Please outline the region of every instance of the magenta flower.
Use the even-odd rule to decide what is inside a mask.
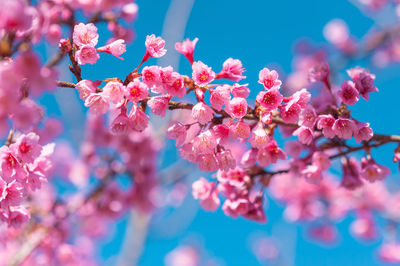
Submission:
[[[213,172],[217,170],[218,170],[218,163],[217,159],[214,154],[205,154],[200,156],[199,165],[200,171]]]
[[[357,127],[354,121],[341,117],[339,117],[335,122],[332,128],[336,135],[337,136],[340,138],[349,139],[353,136],[354,133],[357,129]]]
[[[268,111],[270,111],[274,110],[281,104],[283,97],[280,93],[279,91],[276,87],[268,91],[262,91],[257,95],[256,100],[263,107]]]
[[[117,135],[127,135],[131,130],[130,124],[130,120],[126,114],[126,110],[125,112],[121,112],[111,123],[110,130],[112,134]]]
[[[89,46],[93,48],[93,47],[97,45],[99,36],[97,33],[97,27],[92,23],[85,24],[83,23],[78,23],[80,24],[74,26],[73,37],[73,43],[79,47],[80,49],[84,46]]]
[[[362,167],[360,175],[362,177],[370,182],[380,181],[384,180],[387,176],[389,176],[391,172],[390,169],[382,165],[377,164],[374,159],[370,158],[371,159],[362,158]]]
[[[82,46],[75,54],[75,59],[80,65],[89,64],[95,64],[100,57],[99,56],[96,50],[93,46],[85,45],[86,46]]]
[[[248,84],[242,85],[235,83],[234,85],[230,86],[230,90],[233,96],[235,97],[239,97],[246,98],[248,97],[250,93],[250,89],[246,86],[248,86]]]
[[[193,106],[192,111],[192,117],[201,124],[204,125],[211,121],[211,120],[213,117],[214,111],[207,105],[203,102],[198,102],[197,104]]]
[[[208,84],[213,81],[215,77],[215,73],[211,68],[200,61],[199,61],[192,63],[192,70],[193,70],[192,74],[192,78],[197,86],[204,86]]]
[[[182,43],[177,42],[175,45],[175,49],[180,53],[182,54],[189,60],[190,64],[193,64],[194,60],[193,55],[196,44],[198,40],[198,38],[196,38],[192,41],[189,39],[184,40]]]
[[[168,128],[166,133],[166,137],[170,139],[175,139],[176,141],[176,146],[180,146],[185,142],[187,134],[187,127],[178,122],[174,121],[172,122],[171,122]]]
[[[156,97],[151,97],[149,101],[147,102],[153,113],[162,117],[164,117],[169,104],[170,98],[170,96],[154,96]]]
[[[16,157],[20,158],[23,162],[28,163],[33,163],[37,157],[39,157],[42,150],[42,146],[39,143],[39,136],[35,133],[31,132],[29,133],[21,136],[17,138],[16,142],[10,145],[10,150],[14,153]]]
[[[141,132],[147,128],[148,124],[149,117],[135,104],[134,104],[128,116],[131,122],[130,124],[133,130]]]
[[[366,141],[370,140],[373,136],[374,134],[372,129],[370,128],[369,123],[364,123],[356,121],[355,120],[356,125],[356,129],[354,132],[354,138],[355,138],[357,143],[359,143],[362,141]]]
[[[355,158],[349,158],[351,159],[343,158],[342,161],[343,175],[341,183],[341,186],[351,190],[355,189],[363,185],[363,183],[360,178],[360,174],[361,168],[359,164]]]
[[[329,72],[329,64],[325,61],[324,61],[317,65],[316,65],[309,70],[309,80],[312,82],[320,81],[324,82],[328,80]]]
[[[362,97],[366,100],[369,100],[369,93],[373,92],[377,92],[378,90],[374,85],[375,75],[369,73],[369,72],[362,68],[358,67],[351,69],[347,71],[348,75],[350,76],[354,83],[356,88],[361,96]]]
[[[201,133],[196,137],[194,138],[193,142],[193,146],[194,152],[201,154],[214,153],[214,151],[217,145],[217,142],[214,134],[212,130],[208,130]]]
[[[215,78],[218,79],[228,79],[237,82],[247,77],[242,75],[245,70],[244,69],[240,60],[231,58],[228,58],[223,64],[223,68],[220,73],[217,74]]]
[[[282,120],[287,123],[293,123],[297,121],[299,119],[301,110],[301,106],[295,103],[289,103],[291,104],[287,104],[280,107],[280,112]]]
[[[300,142],[305,145],[309,145],[312,143],[313,137],[313,130],[307,127],[303,126],[301,126],[293,132],[293,136],[298,136],[299,142]]]
[[[120,59],[123,60],[123,58],[119,56],[126,52],[126,49],[125,40],[121,39],[118,39],[107,45],[96,49],[99,52],[103,52],[111,54]]]
[[[223,85],[225,86],[219,86],[215,88],[216,89],[210,91],[211,96],[210,99],[210,103],[212,107],[218,111],[221,111],[223,106],[226,105],[224,106],[228,105],[231,98],[230,92],[229,90],[229,86]]]
[[[252,147],[260,149],[266,146],[268,143],[270,139],[262,123],[260,122],[258,122],[256,127],[253,129],[252,134],[249,140],[250,143]]]
[[[145,44],[146,48],[146,52],[149,56],[157,58],[162,57],[167,51],[165,48],[164,50],[165,42],[161,37],[155,37],[155,35],[153,33],[152,35],[148,35],[146,38]]]
[[[0,146],[0,170],[1,168],[2,177],[5,181],[10,182],[15,179],[19,181],[25,181],[26,178],[28,174],[26,170],[22,166],[18,159],[17,160],[17,156],[13,150],[6,146],[2,146],[1,148]]]
[[[328,155],[325,153],[321,151],[316,151],[312,156],[312,164],[318,167],[321,171],[325,171],[328,170],[331,165],[331,161]]]
[[[238,121],[229,126],[230,134],[233,138],[247,139],[250,136],[251,132],[250,126],[246,123],[241,121]]]
[[[318,166],[314,165],[308,165],[306,168],[301,171],[301,175],[310,183],[314,184],[318,184],[321,182],[322,178],[322,174],[321,170]]]
[[[186,95],[186,91],[183,76],[176,72],[174,72],[171,74],[171,78],[169,83],[166,87],[166,90],[169,95],[173,97],[176,96],[180,98],[182,98]]]
[[[109,104],[104,94],[102,93],[91,93],[86,99],[84,104],[85,106],[90,108],[90,111],[96,114],[104,114],[108,111],[109,107]]]
[[[333,126],[336,120],[335,119],[332,115],[319,115],[318,117],[317,128],[322,130],[323,135],[327,138],[334,138],[335,134],[335,131],[333,130]]]
[[[225,151],[218,152],[216,155],[218,163],[219,169],[221,169],[223,171],[228,171],[231,169],[235,169],[236,165],[236,162],[232,155],[231,151],[229,150],[223,150]]]
[[[117,81],[109,81],[103,88],[103,94],[105,98],[114,103],[118,103],[122,101],[124,99],[125,93],[125,89],[122,83]]]
[[[355,86],[354,82],[350,81],[344,81],[341,86],[341,88],[337,93],[340,98],[341,98],[342,102],[349,105],[353,105],[357,103],[359,99],[359,93]]]
[[[268,90],[271,89],[279,89],[282,83],[278,78],[279,77],[278,73],[274,70],[271,70],[271,71],[267,68],[263,68],[259,73],[259,83],[264,85],[264,88]]]
[[[133,102],[138,102],[142,100],[147,98],[149,94],[147,85],[139,80],[140,79],[135,79],[135,80],[129,83],[126,87],[126,95],[128,99],[129,100]]]
[[[299,124],[302,126],[309,127],[307,128],[313,129],[315,124],[317,120],[317,115],[314,109],[311,105],[309,105],[301,111],[299,118]]]
[[[75,87],[78,91],[79,93],[79,97],[83,100],[85,101],[89,96],[90,94],[95,93],[98,87],[101,83],[102,82],[98,82],[89,80],[82,80],[78,82]]]
[[[247,114],[247,103],[246,99],[238,97],[234,97],[229,103],[226,108],[225,108],[228,114],[233,118],[241,119],[242,118]]]

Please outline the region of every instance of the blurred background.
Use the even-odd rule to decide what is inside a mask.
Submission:
[[[245,69],[246,80],[252,92],[250,99],[254,99],[260,88],[258,82],[258,72],[265,66],[277,69],[282,79],[292,71],[294,46],[305,39],[316,46],[329,45],[324,38],[323,28],[331,19],[340,18],[347,23],[351,34],[357,40],[362,38],[371,28],[391,23],[396,19],[393,10],[383,10],[378,13],[365,12],[350,0],[262,1],[218,0],[137,0],[139,15],[133,27],[136,33],[135,41],[128,46],[124,61],[118,62],[111,56],[103,56],[97,65],[83,65],[84,76],[94,80],[109,77],[123,78],[138,65],[145,51],[144,42],[147,35],[162,36],[166,41],[167,54],[157,62],[153,57],[147,64],[171,65],[182,74],[191,75],[191,65],[174,50],[175,43],[187,38],[199,38],[195,52],[195,60],[200,60],[218,71],[228,57],[241,60]],[[144,215],[133,212],[126,215],[109,231],[108,236],[99,242],[98,257],[102,265],[141,265],[146,266],[163,265],[177,254],[184,266],[191,265],[184,262],[185,255],[199,256],[202,265],[327,265],[382,265],[376,258],[376,251],[381,242],[362,243],[350,236],[349,227],[353,217],[348,217],[338,224],[339,240],[329,245],[316,242],[308,237],[306,225],[286,222],[283,216],[283,207],[273,200],[269,200],[266,212],[268,219],[267,224],[260,224],[241,218],[233,219],[224,215],[221,209],[214,213],[203,211],[192,197],[190,189],[192,181],[203,175],[194,165],[177,161],[178,157],[173,141],[167,141],[163,144],[166,149],[159,159],[160,171],[173,168],[171,172],[183,177],[181,182],[174,183],[172,192],[167,193],[160,203],[160,209],[151,215]],[[360,121],[370,122],[375,132],[388,134],[400,132],[397,95],[400,82],[399,67],[394,65],[384,71],[372,65],[369,58],[349,63],[350,66],[359,65],[368,69],[377,76],[376,83],[381,92],[372,95],[369,102],[361,101],[352,111]],[[60,90],[54,95],[42,100],[55,103],[49,106],[48,112],[66,117],[66,128],[64,136],[78,147],[83,137],[82,126],[85,122],[85,108],[75,92],[68,90]],[[379,162],[390,167],[393,173],[389,180],[395,187],[399,176],[389,155],[395,147],[387,145],[374,154]],[[153,127],[161,136],[168,119],[153,118]],[[68,73],[63,73],[65,80],[72,80]],[[100,35],[100,44],[109,37]],[[344,76],[345,68],[338,73]],[[347,67],[345,62],[338,67]]]

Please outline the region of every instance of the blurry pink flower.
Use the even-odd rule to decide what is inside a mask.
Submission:
[[[318,167],[321,171],[325,171],[328,170],[331,165],[331,161],[328,155],[325,153],[321,151],[317,151],[313,153],[312,158],[312,164]]]
[[[197,86],[204,86],[208,84],[213,81],[215,77],[215,73],[211,68],[200,61],[199,61],[192,63],[192,70],[193,70],[192,74],[192,78]]]
[[[249,206],[249,200],[243,197],[237,197],[239,198],[225,200],[224,205],[223,203],[222,209],[226,215],[236,218],[240,215],[242,215],[248,212]]]
[[[318,117],[317,128],[322,130],[323,135],[327,138],[333,138],[335,135],[335,131],[333,130],[333,126],[336,120],[335,119],[332,115],[328,114],[330,115],[319,115]]]
[[[329,64],[325,61],[324,61],[316,65],[309,70],[309,80],[312,82],[320,81],[325,82],[328,80],[329,72]]]
[[[180,146],[185,142],[187,134],[187,127],[178,122],[174,121],[172,122],[171,122],[168,128],[166,133],[166,137],[170,139],[176,139],[176,146]]]
[[[303,126],[301,126],[293,132],[293,136],[298,136],[298,141],[305,145],[309,145],[312,143],[313,137],[313,132],[310,128]]]
[[[130,124],[133,129],[140,132],[146,129],[148,125],[148,123],[149,117],[135,104],[134,104],[128,116],[131,122]]]
[[[192,117],[201,124],[204,125],[211,121],[213,117],[214,111],[207,105],[203,102],[198,102],[197,104],[193,106],[192,111]]]
[[[130,120],[126,114],[126,112],[121,112],[111,123],[110,130],[112,134],[117,135],[127,135],[130,131]]]
[[[104,114],[108,111],[109,105],[108,101],[106,99],[104,94],[102,93],[92,93],[86,98],[85,102],[85,106],[90,108],[90,111],[96,114]]]
[[[193,64],[194,61],[193,56],[194,51],[198,38],[196,38],[192,41],[189,39],[184,40],[182,43],[177,42],[175,45],[175,49],[180,53],[182,54],[189,60],[190,64]]]
[[[391,172],[390,169],[382,165],[377,164],[372,158],[368,160],[366,158],[362,158],[362,166],[360,174],[361,178],[362,177],[370,182],[380,181],[384,180],[387,176],[389,176]]]
[[[205,154],[201,156],[200,155],[199,167],[201,171],[212,172],[218,170],[218,163],[216,158],[214,154]]]
[[[170,96],[153,96],[155,97],[151,97],[149,101],[147,103],[149,107],[150,107],[153,113],[162,117],[164,117],[169,104],[170,98]]]
[[[102,82],[98,82],[89,80],[82,80],[78,82],[75,87],[78,91],[79,93],[79,97],[83,100],[85,101],[90,94],[95,93],[97,88],[101,83]]]
[[[400,243],[396,242],[388,242],[390,243],[385,243],[380,247],[378,255],[381,260],[387,263],[400,263]]]
[[[311,105],[309,105],[300,112],[299,120],[299,124],[302,126],[308,127],[311,129],[313,129],[315,124],[317,120],[317,115],[314,109]]]
[[[349,31],[347,25],[343,20],[339,19],[333,19],[327,24],[325,26],[323,30],[324,37],[330,42],[335,45],[340,45],[346,42],[349,38]]]
[[[73,43],[79,47],[80,48],[84,46],[89,46],[93,48],[93,47],[97,45],[99,36],[97,33],[97,28],[93,23],[83,24],[85,23],[80,23],[74,26],[73,37]]]
[[[126,48],[125,41],[126,40],[118,39],[109,44],[108,44],[105,46],[100,47],[96,49],[99,52],[103,52],[111,54],[122,60],[123,60],[123,58],[119,56],[126,52]]]
[[[347,119],[342,117],[339,117],[335,122],[332,128],[337,136],[340,138],[349,139],[351,138],[353,134],[357,129],[355,122],[352,120]]]
[[[373,136],[374,134],[372,129],[370,128],[369,123],[364,123],[356,121],[356,129],[354,132],[354,138],[355,138],[357,143],[359,143],[362,141],[366,141],[370,140]]]
[[[8,218],[8,222],[11,227],[18,228],[24,223],[28,221],[30,219],[30,215],[29,213],[24,207],[20,206],[11,206],[13,207],[9,207]]]
[[[264,85],[264,88],[268,90],[270,89],[274,89],[279,90],[280,87],[282,83],[278,78],[279,75],[278,74],[275,70],[271,70],[271,71],[267,68],[263,68],[259,73],[259,83]]]
[[[217,74],[215,78],[218,79],[228,79],[237,82],[247,77],[242,75],[245,70],[243,68],[241,61],[237,59],[229,58],[223,63],[223,68],[220,73]]]
[[[361,169],[360,165],[355,158],[351,158],[347,159],[348,158],[343,158],[342,161],[343,175],[341,183],[341,187],[342,186],[347,189],[353,190],[363,185],[363,183],[360,178],[360,173]]]
[[[193,147],[195,152],[198,153],[214,153],[214,149],[216,148],[217,144],[217,142],[214,134],[212,130],[208,130],[201,133],[196,137],[194,138],[193,143]]]
[[[218,163],[219,169],[221,169],[223,171],[229,171],[229,169],[234,169],[236,166],[236,162],[232,155],[231,151],[229,150],[223,150],[225,151],[218,152],[216,155]]]
[[[375,75],[371,74],[366,70],[362,68],[358,67],[351,69],[347,71],[348,75],[350,76],[354,83],[356,88],[361,96],[362,97],[366,100],[369,100],[369,93],[373,92],[377,92],[378,90],[374,85]]]
[[[37,157],[39,157],[40,153],[41,153],[42,147],[39,143],[39,137],[36,133],[30,132],[30,133],[19,136],[14,143],[10,145],[10,149],[13,153],[14,154],[24,162],[26,163],[30,163],[34,162]]]
[[[100,57],[99,56],[95,48],[91,46],[87,45],[83,46],[75,53],[75,60],[81,65],[88,64],[95,64]]]
[[[321,182],[322,178],[322,174],[321,170],[318,166],[314,165],[308,165],[306,168],[301,171],[301,175],[309,182],[313,184],[318,184]]]
[[[146,52],[149,56],[157,58],[162,57],[167,51],[165,48],[164,50],[165,42],[161,37],[155,37],[155,35],[153,33],[152,35],[148,35],[146,38],[145,44],[147,52]]]
[[[238,121],[229,126],[230,131],[230,135],[234,138],[246,139],[250,136],[251,132],[250,126],[246,123],[242,121]]]
[[[339,96],[343,103],[350,105],[353,105],[357,103],[359,99],[359,93],[355,87],[355,86],[354,82],[350,81],[344,81],[341,86],[340,90],[337,93],[338,97]]]
[[[241,85],[236,83],[235,84],[230,86],[230,90],[233,96],[235,97],[239,97],[246,98],[248,97],[250,93],[250,89],[246,86],[248,86],[248,84]]]

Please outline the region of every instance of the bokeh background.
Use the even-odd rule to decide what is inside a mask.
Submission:
[[[226,59],[230,57],[241,60],[246,70],[245,74],[252,93],[250,98],[254,99],[261,86],[257,83],[259,71],[266,66],[276,68],[282,77],[291,72],[294,46],[301,39],[307,38],[316,45],[327,45],[322,32],[324,26],[332,19],[339,18],[347,22],[351,33],[356,39],[360,39],[374,26],[393,22],[395,17],[389,9],[376,14],[361,11],[354,3],[348,0],[321,0],[285,1],[261,0],[257,1],[225,0],[136,0],[139,7],[139,17],[133,26],[136,33],[135,41],[128,46],[122,62],[106,55],[95,65],[84,65],[83,70],[84,76],[93,79],[103,79],[109,77],[118,77],[122,79],[139,63],[145,51],[144,44],[146,35],[153,33],[166,39],[168,52],[166,56],[158,61],[151,59],[148,64],[173,65],[181,74],[191,75],[190,64],[173,49],[175,42],[188,38],[199,38],[195,52],[195,60],[200,60],[218,71]],[[131,259],[133,265],[154,266],[163,265],[167,254],[178,246],[187,245],[195,246],[206,265],[305,265],[309,266],[332,265],[382,265],[376,258],[376,252],[381,240],[369,243],[361,243],[350,236],[349,227],[352,217],[347,218],[339,223],[338,228],[340,234],[339,241],[329,245],[319,243],[307,237],[307,225],[287,223],[283,217],[283,206],[269,199],[267,209],[268,223],[260,224],[240,218],[236,219],[225,216],[221,210],[214,213],[205,212],[193,198],[189,190],[181,204],[175,207],[167,206],[148,217],[133,212],[123,217],[110,231],[106,238],[99,242],[98,258],[102,265],[117,265],[121,259],[120,254]],[[381,92],[372,94],[369,102],[362,101],[353,109],[353,114],[361,121],[368,121],[376,133],[400,133],[400,125],[398,97],[400,80],[398,67],[394,65],[384,71],[371,65],[367,59],[354,63],[370,69],[377,76],[376,83]],[[84,135],[82,128],[85,122],[85,110],[74,91],[62,90],[42,100],[48,103],[48,111],[56,116],[64,115],[66,126],[64,136],[78,147]],[[388,182],[395,187],[398,177],[396,166],[390,161],[394,146],[387,145],[374,154],[378,162],[390,166],[393,172]],[[166,150],[159,159],[160,171],[174,164],[178,158],[173,141],[165,141]],[[278,249],[277,259],[260,263],[254,252],[254,244],[266,238],[273,242],[275,246],[265,245],[265,254],[273,256]],[[181,163],[177,165],[185,174],[185,181],[189,188],[192,181],[203,175],[193,165]],[[161,134],[166,120],[155,119],[152,127]],[[65,80],[72,80],[68,73],[63,73]],[[100,44],[109,36],[100,35]],[[51,48],[47,47],[46,52],[51,53]]]

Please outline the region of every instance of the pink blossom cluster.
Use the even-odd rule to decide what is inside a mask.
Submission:
[[[47,181],[47,177],[52,167],[51,156],[55,145],[49,144],[43,147],[39,142],[39,136],[32,132],[20,135],[10,146],[2,146],[0,149],[0,164],[1,168],[0,183],[0,219],[4,222],[13,227],[18,227],[30,218],[29,212],[23,204],[26,197],[33,191],[40,188],[42,183]]]

